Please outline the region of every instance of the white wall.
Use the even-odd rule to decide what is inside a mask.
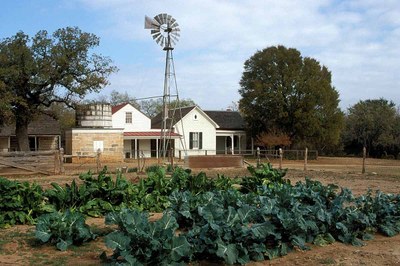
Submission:
[[[175,132],[182,135],[182,123],[183,121],[184,133],[184,139],[186,143],[187,155],[205,155],[205,150],[209,150],[207,152],[208,155],[214,155],[216,147],[216,127],[215,123],[211,120],[202,112],[196,107],[192,110],[180,121],[175,125]],[[189,132],[202,132],[202,149],[189,149]],[[176,157],[179,151],[184,149],[181,144],[181,140],[175,140],[175,143]],[[186,155],[182,151],[182,156]]]
[[[112,115],[112,127],[115,128],[123,128],[124,132],[145,131],[149,131],[151,128],[151,119],[135,108],[132,105],[128,104],[122,108]],[[132,124],[126,124],[125,121],[126,116],[126,112],[131,112],[132,114]]]

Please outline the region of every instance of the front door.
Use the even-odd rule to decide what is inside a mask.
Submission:
[[[151,151],[151,157],[157,157],[157,140],[155,139],[151,139],[150,143],[151,149],[150,147]]]

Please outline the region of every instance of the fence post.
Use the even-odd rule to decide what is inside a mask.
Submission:
[[[60,169],[60,173],[63,174],[65,173],[64,164],[64,149],[62,148],[60,148],[59,155],[59,161]]]
[[[59,151],[55,150],[54,153],[54,174],[58,174],[59,172]]]
[[[279,169],[282,169],[282,164],[283,156],[283,152],[282,148],[279,148],[279,159],[280,157],[279,164]]]
[[[171,163],[171,167],[173,168],[174,164],[174,152],[173,148],[170,148]]]
[[[96,157],[96,161],[97,175],[100,171],[100,165],[101,167],[100,163],[100,159],[101,151],[99,148],[97,151]]]
[[[366,173],[365,172],[365,168],[366,154],[366,148],[364,145],[363,150],[363,157],[362,170],[362,174]]]
[[[260,149],[258,146],[256,151],[257,161],[257,167],[259,167],[260,163]]]
[[[208,154],[207,150],[205,150],[205,156],[209,155]]]
[[[137,173],[139,173],[141,168],[140,167],[140,160],[141,160],[139,152],[138,151],[137,162],[138,166],[137,167]]]
[[[316,160],[318,160],[318,150],[316,150]]]
[[[308,153],[308,149],[306,146],[305,150],[304,159],[304,171],[307,171],[307,165]]]
[[[179,161],[183,160],[182,159],[181,154],[181,150],[179,150]]]

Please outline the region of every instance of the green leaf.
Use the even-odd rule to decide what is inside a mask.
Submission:
[[[121,222],[120,214],[116,212],[110,212],[112,213],[108,213],[105,218],[105,224],[108,225],[119,225]]]
[[[114,231],[106,236],[105,238],[105,242],[107,247],[112,249],[125,250],[129,248],[130,241],[130,237],[119,231]]]
[[[244,206],[240,208],[237,211],[239,217],[242,222],[243,223],[248,222],[251,217],[252,212],[253,214],[253,209],[249,206]]]
[[[268,222],[265,222],[261,224],[256,224],[252,225],[250,229],[255,238],[260,239],[265,239],[267,236],[272,235],[276,235],[275,231],[275,227],[272,223]]]
[[[170,253],[172,260],[177,261],[181,260],[184,257],[191,255],[191,247],[186,238],[187,237],[181,236],[177,237],[172,238],[172,242],[171,253]]]
[[[271,260],[275,258],[279,257],[280,254],[279,249],[280,248],[273,248],[271,249],[267,249],[267,252],[266,250],[265,254],[268,258],[269,259]]]
[[[129,265],[142,266],[143,264],[138,261],[137,258],[133,257],[135,256],[130,255],[126,255],[125,257],[124,255],[124,258]]]
[[[218,256],[224,259],[226,263],[231,264],[233,264],[237,262],[238,256],[238,251],[235,244],[225,244],[220,239],[217,243],[217,247],[218,247],[216,254]]]
[[[314,244],[318,246],[325,246],[331,244],[335,242],[335,240],[332,236],[332,235],[328,233],[326,234],[320,234],[315,237],[313,243]]]
[[[174,217],[169,214],[164,214],[161,219],[157,221],[160,225],[163,230],[169,230],[167,229],[176,230],[178,227],[178,225],[176,221],[175,217]]]
[[[72,240],[67,240],[59,239],[59,241],[56,245],[56,246],[60,251],[64,251],[68,249],[67,248],[71,245],[72,245]]]
[[[48,242],[52,235],[50,231],[42,226],[38,227],[36,227],[35,236],[38,239],[44,243]]]
[[[305,241],[303,237],[299,236],[291,236],[291,243],[295,246],[299,247],[300,249],[305,250],[309,249],[310,248],[305,245]]]
[[[396,231],[392,226],[388,225],[382,225],[384,224],[380,225],[379,224],[379,228],[382,233],[387,236],[391,237],[397,235],[398,231],[397,233]]]

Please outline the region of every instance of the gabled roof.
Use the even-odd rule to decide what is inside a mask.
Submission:
[[[206,114],[220,126],[219,129],[222,130],[244,130],[245,128],[245,123],[242,117],[239,112],[233,111],[204,111]]]
[[[197,106],[190,106],[188,107],[183,107],[179,109],[177,109],[169,110],[169,116],[168,114],[170,124],[173,119],[173,124],[176,124],[179,120],[185,116],[192,110]],[[153,118],[151,120],[151,128],[154,129],[160,129],[162,125],[162,112],[158,114]],[[170,127],[168,124],[168,128]]]
[[[130,105],[131,106],[141,113],[145,116],[149,118],[148,115],[147,115],[141,111],[141,110],[134,106],[130,103],[126,102],[128,103],[124,103],[114,106],[112,106],[112,115],[114,114],[127,105]]]
[[[195,108],[197,107],[199,111],[203,112],[207,116],[216,124],[219,130],[245,130],[245,123],[242,117],[239,112],[235,111],[204,111],[200,108],[196,106],[190,106],[181,108],[181,114],[179,110],[180,109],[176,109],[175,116],[173,120],[175,124],[182,118]],[[162,120],[162,113],[160,113],[152,119],[151,128],[156,129],[161,128]],[[174,110],[169,110],[169,120],[171,121],[172,115]]]
[[[115,106],[112,106],[112,114],[116,113],[118,111],[124,107],[128,104],[130,103],[123,103]]]
[[[59,135],[61,134],[61,130],[59,122],[53,118],[47,115],[43,114],[39,115],[32,120],[28,126],[28,135]],[[15,131],[15,122],[14,124],[6,125],[0,128],[0,136],[13,136],[16,134]]]

